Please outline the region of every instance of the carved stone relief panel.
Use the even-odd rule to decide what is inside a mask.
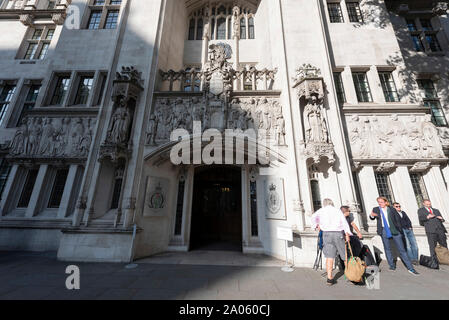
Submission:
[[[355,115],[347,116],[348,128],[348,132],[353,158],[360,159],[431,159],[444,158],[443,148],[438,134],[438,130],[432,122],[429,115],[421,116],[409,115],[399,116],[395,114],[391,115],[374,116],[370,115]]]
[[[267,219],[286,220],[285,196],[284,195],[284,179],[280,178],[273,177],[269,177],[264,181],[265,199],[265,207],[266,215]]]
[[[54,117],[30,116],[23,119],[10,144],[10,155],[14,158],[87,158],[96,124],[96,119],[91,117]]]
[[[155,177],[149,176],[147,179],[147,185],[145,197],[144,210],[143,214],[145,217],[156,216],[162,216],[166,215],[167,211],[167,200],[169,184],[169,180],[165,178]]]
[[[203,96],[188,97],[184,97],[171,98],[161,97],[156,98],[154,112],[150,117],[147,129],[147,145],[155,145],[157,141],[169,140],[171,132],[177,129],[184,129],[190,132],[193,132],[193,121],[200,121],[202,125],[202,130],[213,128],[221,130],[226,129],[239,129],[244,131],[248,129],[254,129],[256,133],[262,129],[280,145],[285,145],[285,122],[282,107],[279,102],[278,98],[253,97],[245,98],[233,98],[228,105],[221,100],[209,99]]]

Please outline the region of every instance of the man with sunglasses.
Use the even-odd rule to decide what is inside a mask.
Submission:
[[[403,210],[402,212],[401,205],[396,202],[392,205],[399,215],[401,219],[400,220],[406,244],[407,254],[410,259],[414,265],[418,265],[418,248],[415,236],[413,230],[411,221],[406,213]]]

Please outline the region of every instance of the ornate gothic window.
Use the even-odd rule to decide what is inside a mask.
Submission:
[[[234,31],[233,26],[236,21],[239,30],[235,30],[239,33],[240,39],[255,39],[255,22],[254,15],[250,9],[239,7],[239,15],[235,16],[233,13],[233,7],[229,5],[218,4],[209,9],[207,6],[192,12],[188,21],[188,40],[203,40],[204,31],[206,31],[206,25],[210,27],[207,29],[209,34],[210,40],[232,40]]]

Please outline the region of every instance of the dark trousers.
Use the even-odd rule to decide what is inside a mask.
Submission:
[[[435,249],[438,243],[442,246],[447,248],[447,244],[446,235],[443,231],[438,231],[435,233],[426,233],[429,245],[430,252],[431,256],[435,256],[436,257]]]
[[[404,244],[403,238],[401,234],[398,234],[400,235],[392,236],[397,249],[399,252],[400,257],[406,266],[408,270],[414,270],[412,263],[407,254]],[[385,254],[389,265],[392,269],[396,267],[393,259],[393,255],[391,250],[390,241],[387,237],[385,229],[383,229],[383,231],[382,236],[381,236],[384,247]]]

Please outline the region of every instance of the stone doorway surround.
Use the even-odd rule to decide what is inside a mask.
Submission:
[[[185,185],[184,202],[182,218],[182,231],[180,236],[173,236],[167,249],[167,251],[174,252],[186,252],[190,250],[191,229],[192,219],[193,193],[195,173],[198,168],[204,166],[191,166],[185,168]],[[251,236],[251,226],[250,203],[249,197],[250,169],[248,165],[243,165],[239,166],[232,166],[235,168],[240,168],[241,174],[241,197],[242,237],[242,253],[263,253],[263,247],[258,237],[256,239]],[[218,247],[216,251],[220,251]]]

